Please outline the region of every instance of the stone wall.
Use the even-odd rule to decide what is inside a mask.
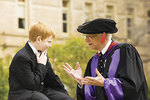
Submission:
[[[132,43],[136,45],[139,52],[142,57],[143,60],[146,60],[150,58],[150,54],[149,50],[150,46],[148,45],[150,42],[150,35],[146,34],[147,26],[146,28],[147,20],[147,11],[150,10],[150,1],[148,0],[140,1],[142,0],[68,0],[69,4],[69,8],[68,12],[69,16],[69,30],[67,34],[64,34],[62,29],[62,25],[63,21],[62,19],[63,7],[62,0],[25,0],[25,7],[26,12],[25,13],[25,17],[26,29],[18,29],[18,0],[0,0],[0,49],[4,49],[0,51],[0,57],[3,57],[5,55],[14,55],[13,51],[14,51],[19,47],[24,45],[28,39],[28,31],[30,26],[34,23],[41,21],[49,24],[56,35],[57,41],[54,42],[57,43],[62,43],[64,38],[69,38],[69,35],[81,36],[80,35],[76,30],[78,26],[79,25],[86,21],[85,20],[86,16],[85,15],[85,11],[87,10],[85,4],[90,4],[92,5],[91,12],[91,19],[100,18],[105,18],[106,16],[107,10],[106,8],[108,5],[113,6],[114,10],[113,15],[113,19],[117,22],[117,26],[119,30],[114,36],[116,40],[120,40],[119,41]],[[134,21],[133,36],[133,41],[132,39],[128,39],[127,30],[127,13],[128,15],[127,9],[129,8],[133,8],[134,10],[133,17]],[[149,65],[149,61],[144,64],[144,65],[147,70]],[[138,45],[137,46],[136,40],[140,41]],[[142,35],[139,34],[144,34]]]

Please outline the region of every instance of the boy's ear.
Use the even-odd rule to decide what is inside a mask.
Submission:
[[[37,36],[36,41],[38,43],[42,41],[41,38],[41,36]]]

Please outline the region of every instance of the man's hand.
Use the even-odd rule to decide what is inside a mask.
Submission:
[[[78,61],[77,64],[77,69],[76,70],[71,67],[67,62],[66,65],[68,66],[63,65],[64,69],[67,73],[69,75],[73,78],[81,85],[82,85],[82,79],[83,79],[81,67],[80,66]]]
[[[47,50],[46,50],[42,52],[41,55],[38,53],[36,53],[37,62],[42,64],[46,65],[47,61]]]
[[[91,85],[104,87],[104,80],[105,80],[103,76],[101,75],[97,69],[96,70],[97,77],[85,77],[83,82],[81,83]]]

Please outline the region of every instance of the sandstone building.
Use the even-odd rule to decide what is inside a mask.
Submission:
[[[50,24],[53,30],[56,34],[57,42],[62,41],[62,39],[67,38],[71,35],[80,35],[76,30],[78,25],[89,20],[97,18],[109,18],[113,19],[117,22],[117,26],[119,30],[117,34],[113,36],[115,39],[120,41],[132,43],[136,46],[145,62],[145,66],[150,65],[150,45],[148,45],[150,42],[150,6],[150,0],[0,0],[0,58],[4,55],[11,54],[17,49],[15,48],[21,46],[27,41],[29,28],[32,24],[38,22],[36,21],[41,21]],[[148,68],[146,66],[146,71]]]

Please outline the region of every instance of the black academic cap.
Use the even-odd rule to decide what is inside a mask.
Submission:
[[[100,18],[98,19],[97,19],[83,23],[82,25],[78,26],[77,31],[85,34],[96,34],[105,32],[106,33],[111,33],[112,34],[117,32],[118,30],[116,26],[116,22],[114,20],[108,19],[104,19]]]

